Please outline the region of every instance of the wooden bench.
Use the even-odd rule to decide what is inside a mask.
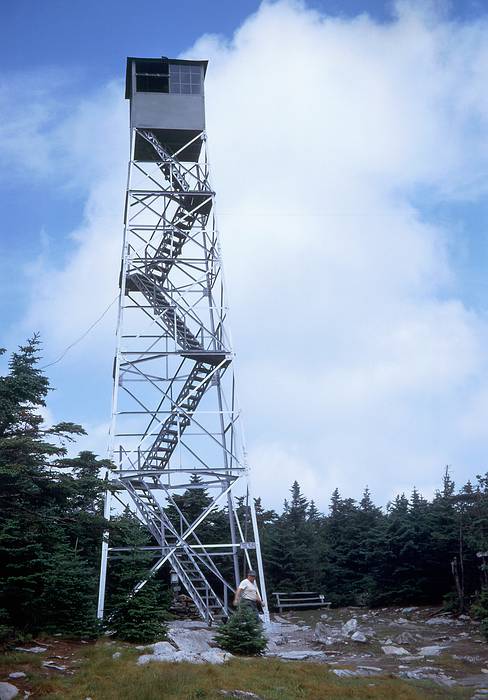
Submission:
[[[329,607],[331,603],[325,600],[325,596],[316,592],[273,592],[272,595],[275,596],[275,607],[277,607],[280,613],[285,608],[290,608],[303,607],[310,608]]]

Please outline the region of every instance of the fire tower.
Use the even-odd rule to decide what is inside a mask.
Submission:
[[[130,102],[130,157],[126,197],[114,379],[110,455],[118,469],[113,475],[119,500],[130,503],[155,540],[153,574],[166,563],[205,620],[210,623],[216,618],[227,614],[238,581],[251,566],[258,569],[262,599],[267,601],[254,503],[249,494],[249,474],[237,398],[221,258],[206,146],[204,99],[205,61],[163,59],[131,58],[127,60],[126,97]],[[192,488],[205,488],[211,499],[210,505],[191,519],[180,508],[174,496]],[[223,507],[229,522],[226,542],[204,541],[214,509]],[[103,616],[105,583],[111,550],[107,535],[103,540],[98,613]],[[237,517],[236,495],[244,496],[246,523]],[[112,496],[107,492],[104,517],[110,518]],[[178,523],[164,511],[169,504],[178,515]],[[147,579],[138,583],[135,593],[146,583]]]

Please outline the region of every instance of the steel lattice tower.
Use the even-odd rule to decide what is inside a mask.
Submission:
[[[113,371],[114,382],[110,453],[118,469],[112,476],[120,490],[116,497],[132,506],[155,540],[153,573],[167,562],[203,618],[209,622],[226,614],[239,580],[252,565],[259,570],[262,599],[267,602],[254,502],[249,495],[248,468],[237,399],[222,266],[207,155],[203,90],[207,61],[128,58],[125,95],[130,101],[131,148],[125,209],[116,356]],[[212,503],[190,521],[180,509],[174,495],[195,487],[207,489]],[[225,506],[228,517],[228,537],[226,542],[205,542],[201,533],[214,510]],[[111,552],[107,534],[103,540],[98,613],[103,616],[107,562]],[[245,495],[248,503],[249,522],[238,521],[235,494]],[[179,515],[179,524],[170,519],[163,508],[170,503]],[[107,492],[104,517],[110,519],[111,495]],[[136,592],[146,583],[145,579],[136,586]]]

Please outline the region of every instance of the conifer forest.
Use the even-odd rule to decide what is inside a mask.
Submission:
[[[479,609],[481,617],[488,617],[486,605],[488,581],[483,552],[488,551],[488,474],[482,470],[468,484],[454,484],[447,469],[440,467],[439,487],[433,498],[427,499],[412,486],[412,492],[399,494],[384,508],[377,506],[367,487],[358,502],[335,489],[328,503],[314,503],[295,481],[280,512],[268,509],[258,498],[256,502],[268,591],[314,590],[325,594],[334,606],[352,605],[367,606],[439,604],[449,610],[464,611]],[[39,369],[40,342],[34,337],[10,357],[7,373],[0,380],[0,631],[3,639],[20,634],[61,634],[73,637],[95,638],[101,630],[95,618],[101,541],[105,523],[103,516],[104,472],[111,464],[87,450],[69,458],[68,446],[84,433],[82,426],[67,421],[46,427],[41,416],[51,388],[48,377]],[[151,554],[133,551],[111,559],[106,602],[112,625],[126,625],[149,610],[156,625],[155,611],[166,611],[170,600],[167,572],[162,571],[131,600],[127,595],[151,564]],[[154,543],[132,512],[123,509],[110,523],[110,541],[115,548]],[[179,497],[178,506],[191,518],[210,502],[206,491],[197,486]],[[206,522],[208,541],[219,541],[228,522],[222,509]],[[246,523],[246,505],[243,498],[239,504],[239,517]],[[130,628],[124,634],[130,642]],[[178,517],[168,508],[169,517]]]

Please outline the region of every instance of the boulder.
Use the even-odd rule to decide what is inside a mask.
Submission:
[[[20,672],[14,672],[10,673],[8,677],[11,679],[17,679],[26,678],[26,673],[22,672],[18,671]]]
[[[7,682],[0,682],[0,700],[11,700],[17,696],[19,691],[17,687]]]
[[[211,649],[214,644],[213,639],[213,633],[208,630],[195,628],[189,629],[175,627],[171,627],[168,631],[167,636],[170,642],[180,650],[190,654],[201,653],[205,652]]]
[[[222,664],[233,656],[232,655],[217,648],[213,648],[209,646],[208,641],[203,644],[203,638],[198,639],[192,644],[189,643],[187,635],[179,635],[182,648],[176,649],[171,643],[164,641],[155,643],[151,646],[153,653],[139,656],[137,663],[139,665],[144,665],[150,662],[180,662]],[[200,634],[200,632],[194,634]]]
[[[342,625],[342,633],[347,636],[353,633],[357,630],[358,623],[356,618],[352,618]]]
[[[352,634],[351,639],[352,640],[356,642],[365,643],[367,642],[367,638],[365,634],[361,631],[357,631]]]
[[[220,649],[213,648],[205,652],[201,653],[200,656],[202,662],[214,664],[222,664],[232,658],[232,654],[231,654]]]
[[[161,655],[161,656],[174,654],[176,650],[169,642],[164,641],[158,642],[152,645],[151,646],[155,655]]]
[[[391,645],[381,646],[382,651],[385,655],[404,656],[410,655],[410,652],[402,647]]]
[[[13,650],[29,653],[43,653],[47,651],[47,647],[35,646],[29,648],[17,647]]]

